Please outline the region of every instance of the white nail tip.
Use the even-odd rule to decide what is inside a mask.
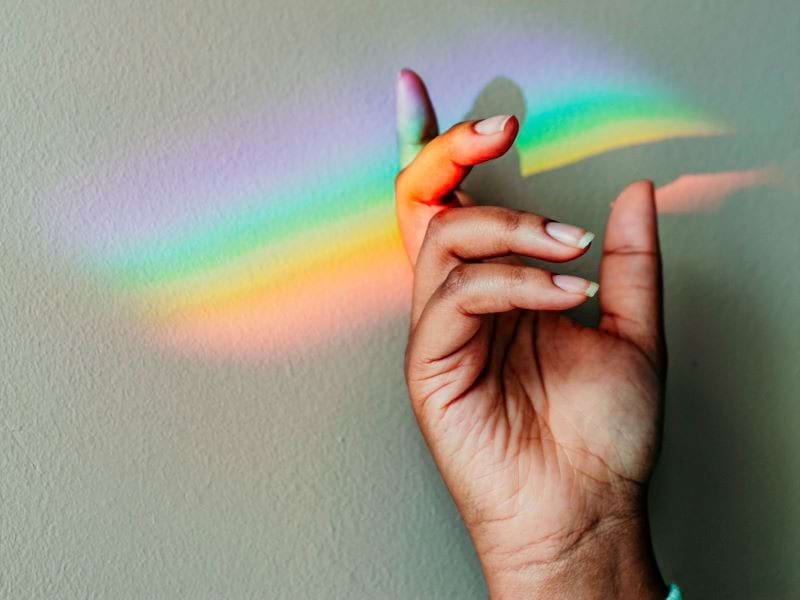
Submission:
[[[478,122],[474,125],[474,129],[477,133],[485,135],[490,134],[494,134],[502,132],[511,116],[512,115],[500,115],[491,117]]]
[[[595,234],[587,231],[580,239],[577,244],[578,249],[583,249],[587,247],[595,238]]]

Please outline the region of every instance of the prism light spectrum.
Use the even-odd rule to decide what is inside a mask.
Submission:
[[[397,167],[393,83],[383,73],[353,73],[364,81],[351,87],[323,81],[317,95],[292,105],[277,106],[226,131],[204,133],[199,140],[182,143],[183,155],[151,151],[135,164],[119,167],[119,177],[109,177],[100,189],[78,191],[86,196],[85,209],[65,228],[85,270],[133,305],[155,340],[184,353],[226,358],[261,358],[330,343],[345,334],[406,313],[411,277],[394,218],[393,181]],[[471,44],[436,62],[421,44],[408,54],[409,64],[421,63],[442,123],[461,121],[482,89],[499,75],[518,85],[526,106],[517,145],[522,175],[530,175],[622,147],[680,137],[717,135],[728,129],[643,75],[637,67],[596,48],[570,40],[520,32],[488,45]],[[372,110],[340,88],[378,95]],[[406,132],[422,125],[414,114],[396,116]],[[326,103],[346,112],[331,116]]]

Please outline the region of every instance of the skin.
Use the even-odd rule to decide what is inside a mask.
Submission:
[[[476,546],[491,598],[664,598],[668,592],[652,554],[646,506],[647,486],[659,451],[666,358],[661,310],[661,272],[653,184],[646,180],[629,185],[614,202],[606,227],[599,284],[601,316],[597,329],[581,326],[560,312],[589,300],[585,293],[564,291],[554,284],[552,273],[523,264],[520,255],[557,263],[573,260],[587,251],[551,238],[544,227],[548,220],[538,215],[492,206],[480,206],[457,188],[473,166],[500,156],[510,148],[520,126],[513,116],[498,133],[478,134],[473,121],[459,123],[440,135],[426,87],[414,72],[402,70],[397,84],[401,113],[419,117],[414,128],[399,123],[399,148],[407,163],[395,179],[398,223],[415,274],[409,339],[405,359],[405,375],[414,412],[443,478]]]

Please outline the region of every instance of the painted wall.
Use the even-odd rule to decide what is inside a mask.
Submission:
[[[601,231],[611,198],[629,180],[650,176],[660,188],[671,362],[665,444],[652,494],[654,541],[666,576],[683,584],[690,598],[800,598],[800,416],[799,223],[800,7],[795,0],[760,2],[573,0],[526,2],[254,2],[6,2],[0,6],[0,332],[0,596],[7,598],[481,598],[486,593],[471,546],[422,442],[405,396],[402,371],[409,273],[393,226],[392,179],[395,168],[393,86],[397,69],[410,65],[427,78],[442,123],[512,111],[525,120],[520,142],[505,158],[475,171],[466,187],[486,201],[525,208]],[[569,268],[582,275],[596,274],[598,251]],[[576,317],[594,319],[592,305]]]

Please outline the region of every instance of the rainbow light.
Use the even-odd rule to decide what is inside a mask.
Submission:
[[[406,313],[411,275],[396,226],[393,205],[393,180],[397,164],[392,73],[385,71],[355,87],[378,95],[376,103],[346,95],[337,82],[322,82],[314,104],[272,107],[268,115],[246,119],[226,130],[180,146],[182,152],[147,152],[139,163],[125,167],[100,190],[76,189],[86,207],[67,227],[69,241],[78,244],[83,267],[130,302],[150,326],[151,337],[176,350],[205,356],[261,359],[332,342],[342,335]],[[474,41],[435,63],[429,57],[441,55],[420,42],[403,61],[420,67],[429,84],[441,124],[461,120],[482,88],[500,74],[519,85],[527,107],[517,146],[525,176],[617,148],[676,137],[712,135],[725,129],[692,109],[623,62],[609,58],[609,52],[572,41],[509,31],[502,43],[481,46]],[[414,112],[398,117],[403,136],[421,126]],[[319,103],[353,107],[352,114],[329,115]]]
[[[529,112],[518,137],[521,174],[526,176],[573,163],[585,158],[615,149],[673,138],[722,135],[726,129],[706,120],[701,114],[651,93],[626,90],[610,90],[574,89],[570,94],[538,107]]]

